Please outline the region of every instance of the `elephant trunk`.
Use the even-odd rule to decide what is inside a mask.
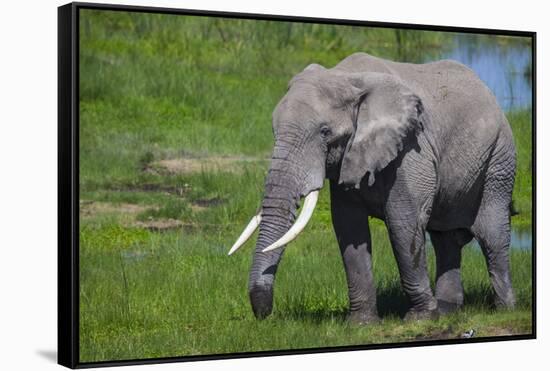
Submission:
[[[270,169],[266,179],[264,196],[262,203],[261,221],[259,227],[259,232],[249,278],[249,295],[253,311],[257,318],[264,318],[271,313],[273,302],[273,284],[278,265],[283,254],[284,248],[266,252],[262,251],[284,236],[293,224],[296,218],[297,205],[303,190],[304,185],[302,181],[301,170],[291,158],[296,158],[281,144],[276,143]]]

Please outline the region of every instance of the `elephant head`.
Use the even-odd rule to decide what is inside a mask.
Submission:
[[[291,80],[286,94],[278,104],[273,113],[273,129],[275,141],[270,168],[265,181],[265,191],[260,213],[252,219],[228,254],[235,252],[253,233],[259,225],[259,232],[249,279],[249,294],[253,310],[257,318],[262,318],[270,314],[272,310],[274,277],[285,246],[303,229],[311,216],[325,177],[351,188],[358,188],[366,176],[366,186],[371,186],[375,180],[376,173],[388,165],[398,154],[410,133],[415,133],[422,129],[421,118],[423,111],[420,99],[394,76],[380,73],[356,73],[326,69],[314,63]],[[296,212],[302,196],[305,200],[300,215],[296,220]]]

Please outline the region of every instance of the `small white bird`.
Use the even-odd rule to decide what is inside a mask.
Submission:
[[[462,334],[461,333],[461,338],[467,339],[470,338],[474,337],[475,333],[475,329],[470,329],[470,330]]]

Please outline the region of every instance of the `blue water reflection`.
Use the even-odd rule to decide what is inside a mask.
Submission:
[[[473,69],[495,94],[501,107],[506,111],[530,108],[532,104],[532,93],[531,70],[532,59],[530,42],[526,38],[485,36],[460,34],[455,37],[454,45],[448,52],[444,52],[443,57],[459,61]]]

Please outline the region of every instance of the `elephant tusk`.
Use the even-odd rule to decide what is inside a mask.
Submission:
[[[287,244],[296,238],[302,231],[305,227],[310,219],[312,215],[316,205],[318,199],[319,191],[313,191],[307,195],[304,201],[303,208],[298,218],[294,224],[286,233],[286,234],[274,243],[266,248],[261,251],[263,252],[267,252],[281,247]]]
[[[261,212],[253,217],[240,236],[232,247],[228,253],[228,256],[232,254],[237,250],[251,237],[254,232],[258,227],[261,221]]]

